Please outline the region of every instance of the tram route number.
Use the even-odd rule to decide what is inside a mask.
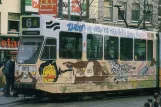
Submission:
[[[25,66],[22,66],[22,71],[29,71],[29,67]]]

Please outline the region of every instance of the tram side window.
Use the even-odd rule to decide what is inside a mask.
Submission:
[[[81,33],[65,32],[60,32],[60,36],[59,47],[59,54],[60,58],[65,58],[78,59],[82,58],[82,35]]]
[[[104,58],[107,59],[118,59],[118,37],[115,37],[105,36],[104,41]]]
[[[134,56],[135,60],[140,61],[145,61],[146,59],[146,40],[136,39],[135,40],[134,44],[135,42],[135,49],[133,50],[135,50],[134,54],[135,52],[135,58]]]
[[[87,58],[90,59],[102,59],[102,58],[103,54],[102,56],[103,52],[103,37],[101,35],[91,34],[87,34]]]
[[[120,60],[132,60],[133,58],[133,39],[129,38],[120,38]]]
[[[152,40],[148,40],[148,45],[147,49],[148,47],[147,51],[148,51],[147,55],[148,59],[147,57],[148,61],[151,61],[153,58],[153,41]]]
[[[44,60],[51,60],[56,59],[56,39],[53,39],[49,38],[51,39],[46,39],[46,43],[45,43],[43,52],[42,53],[41,59]]]

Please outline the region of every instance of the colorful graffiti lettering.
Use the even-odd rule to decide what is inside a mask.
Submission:
[[[69,23],[68,25],[67,23],[68,31],[77,31],[82,32],[84,27],[85,27],[85,24],[80,25],[78,24]]]

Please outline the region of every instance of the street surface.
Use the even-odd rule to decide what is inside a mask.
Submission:
[[[25,99],[24,99],[20,97],[5,97],[0,94],[0,107],[34,107],[32,106],[39,107],[143,107],[144,103],[146,102],[149,97],[153,97],[151,96],[143,96],[131,97],[115,98],[111,98],[99,100],[94,100],[94,99],[82,101],[70,100],[57,100],[46,98],[41,99],[41,98],[28,97]]]

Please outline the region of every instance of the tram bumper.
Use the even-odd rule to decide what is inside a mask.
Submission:
[[[14,88],[19,89],[36,89],[36,84],[34,83],[25,83],[19,82],[15,82],[14,84]]]
[[[19,82],[15,82],[14,85],[14,90],[15,90],[17,94],[21,94],[29,96],[33,96],[33,95],[37,94],[36,85],[37,84],[31,83],[25,83]]]

